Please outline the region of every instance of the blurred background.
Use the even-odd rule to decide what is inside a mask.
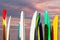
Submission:
[[[12,16],[11,22],[10,33],[10,40],[17,40],[18,30],[17,32],[18,29],[17,28],[19,20],[20,22],[19,18],[20,20],[20,15],[21,11],[24,11],[24,15],[25,13],[24,18],[25,18],[24,23],[25,29],[25,33],[26,37],[25,35],[25,40],[29,40],[30,30],[30,26],[32,18],[33,15],[36,10],[41,13],[41,21],[44,28],[44,17],[43,19],[44,15],[43,17],[44,13],[43,15],[45,9],[46,10],[50,13],[49,14],[51,22],[52,25],[52,21],[55,15],[59,15],[60,15],[60,5],[60,0],[0,0],[0,40],[2,40],[2,9],[5,9],[3,8],[7,9],[7,22],[9,18],[9,16]],[[60,21],[59,21],[59,28],[58,26],[59,30],[58,28],[59,32],[59,36],[58,39],[60,36]],[[59,17],[59,18],[60,19],[60,16]],[[59,40],[60,40],[60,39],[59,38]]]

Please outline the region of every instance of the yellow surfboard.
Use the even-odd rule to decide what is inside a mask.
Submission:
[[[53,40],[58,40],[58,16],[57,14],[54,18],[52,26],[53,30]]]

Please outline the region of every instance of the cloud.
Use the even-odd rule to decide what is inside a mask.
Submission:
[[[32,8],[31,10],[28,6],[16,5],[15,5],[4,3],[5,4],[1,4],[4,6],[15,9],[21,10],[29,12],[30,10],[32,13]]]
[[[42,0],[42,1],[41,0],[36,0],[34,1],[34,0],[31,0],[31,1],[30,0],[28,1],[27,0],[24,2],[24,0],[19,0],[17,1],[17,4],[15,4],[15,0],[14,3],[12,2],[12,3],[3,3],[2,6],[6,7],[11,8],[11,11],[13,8],[14,10],[19,10],[19,11],[22,11],[23,9],[24,13],[25,13],[25,16],[26,18],[25,18],[26,21],[26,19],[29,20],[29,22],[28,23],[26,23],[27,26],[30,24],[30,21],[32,19],[32,17],[35,11],[35,10],[38,10],[41,14],[43,16],[44,10],[47,10],[48,11],[51,18],[53,18],[56,14],[57,13],[57,15],[60,15],[60,2],[59,1],[53,0],[52,2],[51,0],[46,0],[46,1],[44,1]],[[16,22],[17,25],[18,21]],[[38,1],[41,1],[41,2],[38,2]],[[19,3],[19,2],[21,2]],[[56,5],[58,5],[56,6]],[[13,13],[13,14],[15,14]],[[19,2],[18,1],[19,1]],[[20,16],[20,15],[19,15]],[[42,18],[43,19],[43,18]],[[52,20],[52,19],[51,19]],[[13,22],[14,23],[14,22]],[[13,24],[12,24],[13,25]],[[28,24],[28,25],[27,24]]]

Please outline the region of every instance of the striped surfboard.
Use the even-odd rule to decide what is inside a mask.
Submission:
[[[47,11],[44,11],[44,24],[45,28],[44,26],[44,32],[45,38],[43,39],[47,40],[51,40],[51,33],[50,28],[51,30],[50,22],[50,18]]]
[[[6,40],[6,11],[7,13],[6,9],[3,9],[2,12],[2,26],[3,32],[2,37],[3,35],[3,40]]]
[[[31,23],[30,32],[30,40],[34,40],[34,37],[35,29],[36,25],[35,27],[36,23],[37,11],[35,11],[35,12],[32,19]]]
[[[57,14],[54,18],[52,25],[52,35],[53,33],[52,37],[53,35],[52,40],[58,40],[58,16]]]

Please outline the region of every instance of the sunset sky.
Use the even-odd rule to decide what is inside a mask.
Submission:
[[[52,25],[52,21],[55,15],[58,15],[59,16],[59,20],[60,18],[60,0],[0,0],[0,26],[3,26],[2,25],[2,19],[1,21],[2,17],[1,19],[2,13],[1,14],[2,10],[3,9],[5,9],[3,8],[7,9],[7,22],[10,15],[11,17],[12,15],[11,24],[11,29],[16,29],[18,25],[19,20],[21,11],[24,11],[24,17],[25,15],[24,19],[25,18],[24,22],[26,22],[24,24],[26,28],[27,31],[30,27],[31,22],[32,18],[33,15],[36,10],[41,13],[41,21],[43,25],[44,21],[44,17],[43,19],[44,15],[43,17],[44,13],[44,10],[47,10],[49,13],[50,18],[51,22]],[[60,27],[60,20],[59,21],[59,29]],[[26,40],[28,40],[27,38]],[[0,28],[1,30],[1,27]]]

